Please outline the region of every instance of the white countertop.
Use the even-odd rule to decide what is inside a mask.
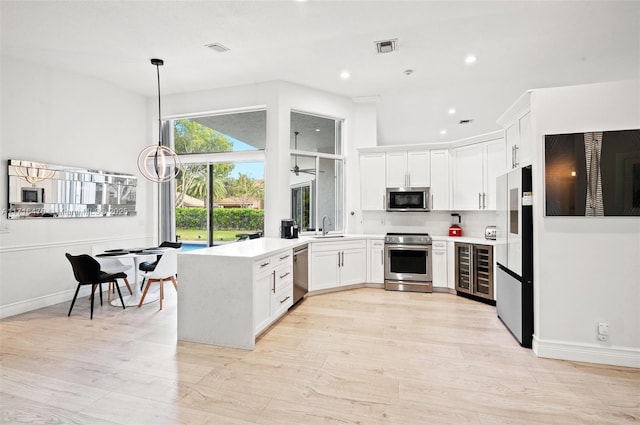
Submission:
[[[266,238],[249,239],[244,241],[235,242],[217,246],[199,249],[180,253],[180,255],[197,255],[227,257],[252,258],[257,259],[261,257],[267,256],[279,251],[293,248],[308,243],[307,239],[285,239],[264,237]]]
[[[339,235],[330,234],[324,237],[320,236],[301,236],[297,239],[285,239],[268,237],[252,239],[184,252],[179,255],[199,255],[223,257],[230,257],[256,259],[268,256],[280,251],[293,248],[310,243],[338,242],[343,241],[369,239],[384,239],[384,235],[347,234],[338,236]]]
[[[498,244],[496,240],[490,240],[480,237],[471,237],[463,236],[459,237],[445,236],[436,236],[432,235],[432,240],[437,241],[449,241],[465,243],[481,244],[486,245],[490,245],[494,246]]]
[[[338,242],[343,241],[369,239],[384,239],[384,235],[372,234],[342,235],[342,236],[330,235],[327,237],[315,236],[302,236],[297,239],[285,239],[268,237],[235,242],[217,246],[199,249],[180,253],[180,255],[189,255],[245,258],[252,259],[257,259],[271,255],[279,251],[290,249],[309,243]],[[489,245],[497,245],[496,241],[477,237],[468,237],[432,236],[433,241],[449,241]]]

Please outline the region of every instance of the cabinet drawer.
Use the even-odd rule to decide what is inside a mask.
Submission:
[[[268,273],[272,271],[274,266],[274,262],[272,257],[268,257],[261,260],[254,262],[254,272],[256,276],[261,274],[264,273]]]
[[[370,246],[373,248],[383,248],[384,246],[384,241],[382,240],[370,240]]]
[[[332,242],[314,242],[312,245],[312,252],[337,251],[342,251],[352,249],[366,249],[366,240],[348,240],[350,241]]]
[[[293,304],[293,286],[291,282],[288,285],[284,286],[277,291],[273,295],[271,299],[271,315],[272,321],[276,319],[288,310]]]
[[[275,283],[275,292],[277,292],[283,287],[288,285],[292,285],[293,279],[292,268],[292,264],[282,264],[275,269],[275,277],[274,275]]]
[[[275,267],[285,266],[287,265],[292,269],[292,251],[291,250],[287,251],[284,251],[266,258],[259,260],[254,263],[254,272],[258,275],[264,272],[272,272]]]
[[[447,242],[445,241],[433,241],[432,243],[432,247],[435,251],[437,249],[446,250],[447,248]]]
[[[293,258],[292,254],[292,250],[288,250],[290,251],[285,251],[272,256],[272,261],[275,266],[279,266],[279,265],[288,263],[291,264]]]

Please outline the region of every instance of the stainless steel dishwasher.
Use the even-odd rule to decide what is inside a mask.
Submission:
[[[292,308],[301,300],[308,291],[308,246],[306,245],[295,248],[293,254],[293,304]]]

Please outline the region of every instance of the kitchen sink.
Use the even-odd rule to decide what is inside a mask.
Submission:
[[[313,238],[321,239],[336,238],[341,238],[345,236],[343,235],[331,235],[327,234],[329,235],[323,235],[313,236]]]

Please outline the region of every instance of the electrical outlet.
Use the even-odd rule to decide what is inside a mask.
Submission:
[[[599,323],[598,324],[598,334],[601,335],[608,335],[609,331],[609,327],[607,323],[603,323],[601,322]]]
[[[607,341],[608,338],[607,335],[605,335],[599,334],[598,337],[599,340],[603,342],[606,341]]]

